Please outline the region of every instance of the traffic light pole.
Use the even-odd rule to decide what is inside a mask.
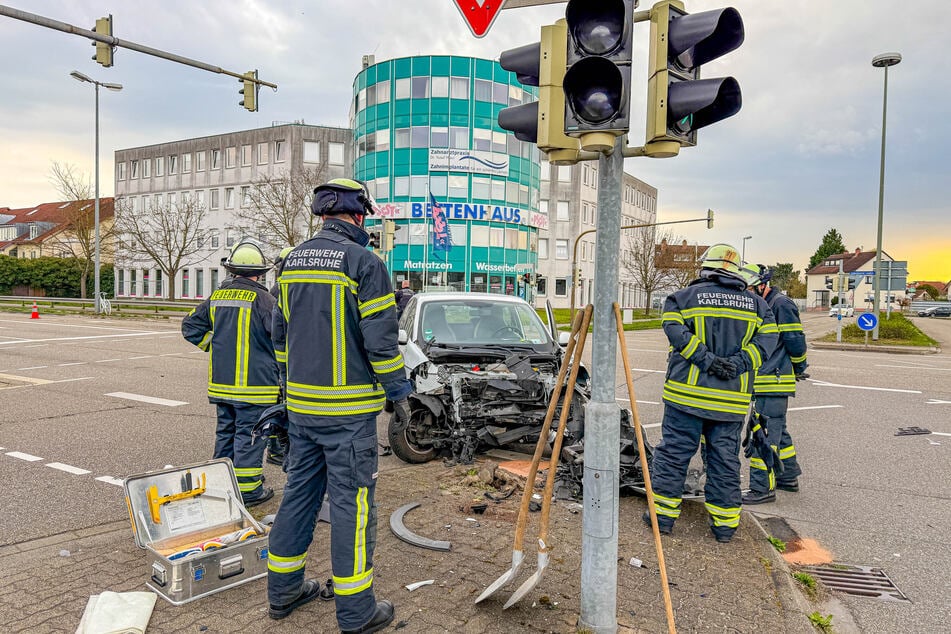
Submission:
[[[583,518],[580,613],[579,628],[598,634],[615,634],[617,630],[617,555],[618,547],[620,410],[615,399],[617,342],[615,318],[612,307],[616,300],[619,277],[617,259],[620,247],[621,205],[621,186],[623,171],[622,136],[615,140],[613,154],[599,157],[598,228],[596,247],[594,302],[594,323],[592,357],[598,361],[592,365],[592,397],[585,410],[585,453],[583,483]]]
[[[842,312],[843,298],[843,283],[845,278],[844,275],[843,263],[840,259],[839,265],[838,280],[838,291],[837,314],[837,328],[836,341],[841,343],[842,337],[842,324],[843,316]]]

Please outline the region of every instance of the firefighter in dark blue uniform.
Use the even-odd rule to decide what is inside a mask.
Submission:
[[[778,330],[779,344],[758,370],[754,384],[756,410],[767,419],[767,439],[777,452],[783,466],[779,478],[760,458],[750,457],[750,491],[744,494],[742,502],[746,505],[772,502],[776,499],[775,489],[795,492],[799,490],[798,477],[802,473],[796,457],[796,450],[787,428],[786,416],[789,398],[795,396],[796,382],[807,377],[807,345],[798,309],[794,302],[770,284],[771,272],[765,265],[755,265],[758,270],[758,281],[749,289],[766,300],[775,318]]]
[[[332,594],[317,581],[304,579],[305,561],[324,494],[329,488],[331,525],[331,558],[337,619],[341,632],[375,632],[387,626],[395,616],[391,602],[376,600],[373,590],[373,554],[376,537],[376,508],[374,500],[378,455],[376,419],[387,398],[394,403],[398,417],[405,418],[409,410],[407,397],[412,390],[398,347],[395,299],[384,262],[366,248],[369,237],[362,227],[365,215],[373,213],[372,200],[361,183],[348,179],[335,179],[315,189],[312,210],[324,219],[323,228],[315,237],[297,246],[287,257],[279,280],[280,294],[274,317],[273,338],[278,361],[286,363],[290,448],[287,466],[288,478],[283,499],[270,535],[268,567],[269,616],[279,619],[319,595],[327,599]]]
[[[283,465],[285,456],[285,450],[282,446],[277,435],[272,434],[268,438],[268,442],[265,454],[265,460],[269,463],[277,465]],[[275,281],[270,290],[271,295],[277,300],[279,293],[279,286],[277,279],[283,270],[284,261],[289,253],[293,250],[293,247],[284,247],[274,261]],[[285,381],[285,377],[281,375],[281,386],[283,390]]]
[[[700,278],[666,298],[663,315],[663,327],[671,346],[663,394],[665,408],[662,426],[662,439],[655,452],[651,468],[654,500],[660,531],[668,535],[680,514],[684,483],[691,458],[697,451],[702,435],[705,439],[707,470],[705,501],[713,534],[719,542],[729,542],[739,525],[741,499],[739,450],[743,421],[748,410],[756,371],[776,346],[776,324],[765,300],[746,292],[739,254],[730,245],[718,244],[709,248],[702,258]],[[645,511],[644,521],[650,523],[649,514]]]
[[[231,458],[244,503],[248,506],[259,504],[273,497],[273,490],[263,486],[263,444],[251,444],[251,432],[261,413],[278,400],[279,388],[278,368],[271,339],[272,316],[275,300],[265,287],[256,280],[270,269],[259,246],[241,241],[221,263],[231,275],[212,295],[189,313],[182,321],[182,333],[187,340],[209,353],[208,401],[216,404],[218,417],[214,458]]]

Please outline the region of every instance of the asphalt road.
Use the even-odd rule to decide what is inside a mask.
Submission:
[[[180,465],[209,459],[213,448],[214,408],[205,400],[206,356],[180,337],[178,321],[138,321],[50,316],[33,321],[22,315],[0,313],[0,497],[4,511],[0,519],[0,546],[126,518],[120,478],[171,464]],[[867,599],[844,599],[863,632],[947,632],[947,599],[951,594],[951,550],[947,542],[951,510],[951,353],[924,356],[810,349],[810,380],[791,403],[790,426],[804,472],[800,494],[781,493],[777,503],[755,507],[756,512],[782,516],[804,537],[816,538],[841,563],[882,566],[912,603],[888,603]],[[661,331],[627,332],[640,414],[652,443],[659,441],[660,399],[667,344]],[[925,331],[951,349],[951,320],[918,319]],[[823,313],[803,317],[808,337],[833,330],[836,322]],[[896,429],[916,425],[933,430],[929,436],[894,436]],[[278,467],[266,466],[269,483],[281,479]],[[619,405],[627,400],[622,376],[618,378]],[[381,460],[381,468],[396,466],[391,456]]]

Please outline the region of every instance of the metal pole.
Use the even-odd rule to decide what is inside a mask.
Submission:
[[[616,300],[619,277],[617,259],[620,247],[621,205],[621,185],[623,173],[623,137],[617,137],[612,156],[602,156],[599,160],[598,225],[594,285],[594,322],[592,356],[597,362],[592,364],[592,397],[585,410],[585,459],[583,479],[583,524],[579,628],[597,634],[615,634],[617,630],[616,612],[617,608],[618,480],[619,468],[620,410],[615,399],[617,339],[613,305]]]
[[[100,303],[100,203],[99,178],[99,82],[94,82],[95,86],[95,190],[94,223],[94,299],[95,313],[99,315],[101,310]]]
[[[877,319],[880,309],[880,301],[881,279],[882,275],[881,266],[883,215],[883,204],[885,169],[886,118],[887,110],[888,65],[884,65],[883,116],[880,169],[880,178],[877,235],[877,246],[875,263],[874,298],[874,312]],[[872,333],[872,340],[876,342],[879,338],[879,319],[876,323]]]
[[[838,286],[837,320],[837,328],[836,341],[841,343],[842,331],[842,321],[843,317],[842,313],[843,293],[842,289],[843,277],[843,261],[839,260],[839,271],[837,276]]]

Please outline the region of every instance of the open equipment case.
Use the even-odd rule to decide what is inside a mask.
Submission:
[[[267,530],[248,512],[243,503],[231,461],[223,458],[188,466],[169,468],[128,477],[123,483],[136,545],[146,550],[149,576],[146,585],[175,606],[263,577],[267,574],[268,542]]]

